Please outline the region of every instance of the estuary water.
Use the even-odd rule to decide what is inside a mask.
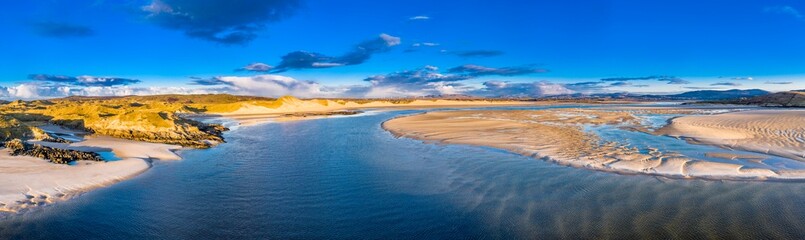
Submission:
[[[402,110],[347,117],[265,124],[238,128],[226,133],[227,143],[206,150],[182,150],[182,161],[157,161],[150,170],[132,179],[83,194],[74,199],[50,205],[0,220],[0,239],[315,239],[370,239],[565,238],[722,238],[726,239],[805,238],[805,183],[721,181],[668,179],[660,177],[623,175],[566,167],[490,148],[426,143],[409,139],[398,139],[379,127],[382,122],[396,116],[421,112],[416,110]]]

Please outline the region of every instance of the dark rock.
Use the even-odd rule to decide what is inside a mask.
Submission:
[[[18,139],[13,139],[5,143],[5,147],[11,150],[11,155],[15,156],[20,155],[32,156],[49,160],[54,163],[61,164],[67,164],[73,161],[79,160],[83,160],[104,161],[99,154],[92,152],[88,152],[73,150],[61,149],[44,146],[37,144],[30,144]]]

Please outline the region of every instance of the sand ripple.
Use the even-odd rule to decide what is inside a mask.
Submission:
[[[739,163],[717,162],[691,158],[677,153],[663,152],[651,147],[646,151],[617,142],[604,142],[595,134],[584,131],[583,126],[610,125],[633,129],[641,128],[639,118],[626,111],[614,111],[583,109],[554,109],[550,110],[486,111],[461,111],[435,112],[393,119],[384,123],[383,127],[398,136],[452,143],[495,147],[565,165],[620,173],[658,175],[679,178],[762,180],[773,179],[784,180],[805,179],[805,171],[772,167],[765,168],[763,164],[746,166]],[[683,125],[685,130],[704,136],[712,136],[735,141],[724,144],[731,147],[753,150],[762,149],[766,152],[795,159],[802,158],[805,121],[805,112],[754,111],[703,116],[682,117],[674,120],[674,125]],[[724,115],[739,115],[714,121],[701,120]]]

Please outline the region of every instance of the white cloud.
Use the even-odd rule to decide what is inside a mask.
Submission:
[[[212,89],[176,87],[142,87],[120,86],[102,86],[84,87],[57,85],[52,85],[33,83],[23,83],[16,86],[6,87],[0,86],[0,99],[14,100],[17,99],[37,99],[54,98],[72,96],[115,96],[138,95],[175,94],[194,94],[217,93],[223,92],[219,89]]]
[[[473,91],[477,95],[491,96],[493,97],[497,96],[512,97],[537,97],[554,95],[571,94],[576,92],[567,88],[565,85],[546,81],[542,81],[527,83],[512,83],[500,81],[489,81],[484,83],[484,88]]]
[[[387,46],[389,47],[398,45],[401,43],[401,39],[402,38],[393,36],[383,33],[378,36],[385,41]]]
[[[223,84],[229,85],[232,89],[233,93],[259,96],[276,97],[287,95],[291,95],[304,98],[309,97],[333,97],[341,95],[346,89],[334,87],[326,87],[316,82],[310,81],[302,81],[286,76],[266,74],[268,75],[260,75],[243,77],[233,76],[217,77],[216,79]]]
[[[429,16],[421,15],[417,16],[414,16],[409,18],[409,20],[429,20],[430,18]]]

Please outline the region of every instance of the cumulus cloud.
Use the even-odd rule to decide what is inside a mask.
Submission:
[[[472,50],[468,51],[450,51],[446,52],[446,53],[462,57],[490,57],[499,56],[504,54],[504,52],[495,50]]]
[[[285,76],[269,74],[264,75],[248,76],[244,77],[236,76],[225,76],[215,77],[208,79],[194,78],[190,84],[210,86],[216,85],[227,86],[230,93],[259,96],[276,97],[287,95],[291,95],[299,97],[333,97],[340,96],[349,89],[325,86],[313,81],[303,81]]]
[[[718,83],[709,84],[712,86],[740,86],[742,85],[738,83],[728,82],[716,82]]]
[[[401,44],[401,39],[387,34],[381,34],[376,38],[359,43],[350,51],[338,57],[333,57],[318,53],[303,51],[297,51],[289,53],[282,57],[281,62],[270,72],[277,73],[293,69],[326,68],[360,64],[370,59],[372,55],[388,51],[393,47]]]
[[[366,93],[362,96],[373,97],[406,96],[437,95],[466,93],[473,94],[483,94],[488,95],[505,94],[505,91],[513,92],[517,90],[528,89],[522,95],[546,92],[553,92],[548,89],[551,85],[544,83],[533,86],[521,86],[517,84],[512,84],[505,88],[496,89],[496,91],[479,89],[463,84],[463,81],[484,76],[512,76],[546,72],[546,70],[531,66],[494,68],[475,65],[465,65],[452,68],[445,72],[440,72],[438,67],[428,65],[423,68],[373,76],[364,79],[372,85],[364,89]],[[353,93],[361,96],[354,88]]]
[[[236,70],[237,71],[243,71],[262,72],[267,72],[273,68],[273,67],[267,64],[258,62],[254,62]]]
[[[483,83],[484,88],[473,91],[474,94],[492,97],[537,97],[554,95],[571,94],[576,92],[568,88],[565,85],[543,81],[528,83],[513,83],[501,81],[488,81]]]
[[[32,74],[27,77],[32,80],[47,82],[67,84],[77,86],[83,86],[87,87],[92,86],[109,86],[128,85],[138,83],[142,81],[135,79],[122,78],[114,77],[101,77],[89,76],[87,75],[74,77],[72,76],[57,75],[39,74]]]
[[[259,0],[207,0],[203,1],[189,0],[152,0],[149,4],[141,7],[142,12],[148,20],[164,28],[182,31],[188,36],[201,39],[226,44],[245,44],[256,38],[257,32],[265,28],[266,23],[278,21],[294,13],[300,4],[298,0],[273,0],[269,1]]]
[[[139,95],[172,94],[195,94],[220,93],[214,89],[200,89],[177,87],[142,87],[120,86],[94,86],[88,87],[59,85],[36,83],[23,83],[16,86],[12,86],[8,87],[0,86],[0,98],[9,100],[18,99],[33,99],[52,98],[72,96],[116,96]]]
[[[68,23],[51,22],[41,22],[33,23],[32,26],[35,32],[41,36],[57,38],[78,37],[86,37],[94,35],[94,31],[88,27],[79,25],[68,24]]]
[[[778,84],[782,85],[791,84],[794,82],[788,81],[767,81],[763,84]]]
[[[456,94],[464,88],[464,85],[457,82],[472,78],[472,76],[439,73],[437,67],[429,65],[419,69],[403,71],[384,75],[376,75],[367,78],[363,80],[372,84],[367,90],[366,96],[371,97],[406,96],[445,94]]]
[[[474,77],[491,75],[510,76],[523,75],[537,73],[543,73],[548,72],[548,70],[529,65],[525,66],[513,67],[503,67],[499,68],[489,67],[471,64],[467,64],[449,69],[450,73],[462,74],[469,75]]]
[[[400,83],[417,83],[440,82],[452,82],[465,80],[471,78],[471,76],[461,75],[443,74],[436,72],[438,68],[431,66],[426,66],[424,68],[393,73],[385,75],[375,75],[363,80],[373,84]]]

